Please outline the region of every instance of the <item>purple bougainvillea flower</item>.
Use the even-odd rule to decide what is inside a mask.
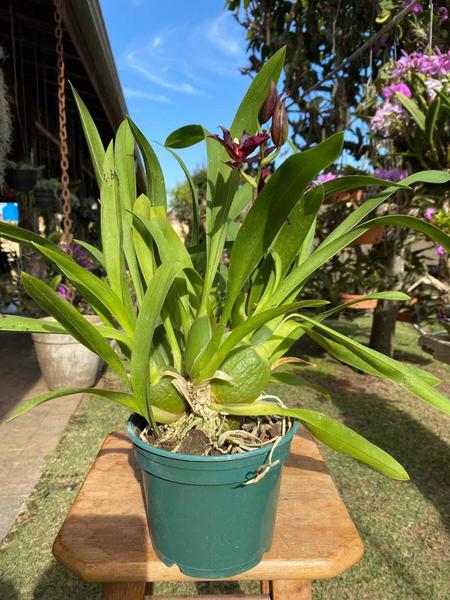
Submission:
[[[382,92],[385,99],[389,99],[393,96],[395,92],[397,92],[403,95],[408,98],[412,98],[412,93],[410,89],[407,84],[403,83],[396,84],[392,84],[384,88]]]
[[[322,184],[340,177],[341,176],[332,172],[325,172],[317,177],[317,180],[316,180],[318,184]]]
[[[432,207],[428,207],[424,212],[424,219],[430,222],[433,220],[434,216],[437,211],[438,210]]]
[[[232,138],[229,130],[222,126],[219,126],[223,133],[223,139],[216,135],[210,135],[209,137],[219,142],[226,150],[228,154],[233,160],[225,163],[233,169],[240,169],[245,162],[250,162],[256,158],[250,156],[259,146],[267,141],[271,137],[266,133],[262,133],[250,136],[245,130],[240,140]]]
[[[57,291],[58,295],[62,297],[63,299],[68,300],[69,298],[66,288],[64,286],[60,285],[59,287],[58,285]]]
[[[402,180],[409,175],[408,170],[400,169],[396,168],[390,169],[378,168],[374,170],[374,175],[379,178],[394,182],[396,183]]]
[[[446,251],[442,246],[438,245],[435,249],[436,254],[441,257],[442,255],[443,257],[446,253]]]
[[[441,21],[443,22],[448,20],[448,11],[447,7],[443,6],[439,6],[437,12]]]
[[[419,13],[423,12],[423,8],[420,2],[416,2],[415,0],[408,0],[401,5],[403,9],[408,7],[412,4],[414,4],[412,11],[414,13]]]

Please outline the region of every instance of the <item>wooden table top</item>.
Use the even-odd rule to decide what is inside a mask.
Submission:
[[[182,574],[176,566],[166,567],[154,553],[148,531],[141,486],[141,474],[134,460],[131,443],[124,432],[114,432],[107,437],[54,543],[53,554],[63,564],[85,580],[94,582],[171,581],[191,580],[188,576]],[[272,548],[256,567],[231,579],[242,580],[285,580],[322,579],[334,577],[344,571],[360,559],[363,554],[363,544],[320,454],[316,444],[306,432],[294,437],[291,454],[283,471],[278,512]]]

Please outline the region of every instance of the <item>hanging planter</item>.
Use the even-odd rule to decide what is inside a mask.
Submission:
[[[34,197],[36,206],[43,208],[56,208],[58,205],[58,199],[54,192],[44,189],[34,190]]]
[[[376,226],[369,229],[351,243],[350,246],[352,247],[371,244],[372,245],[379,244],[383,240],[385,228],[383,224],[380,226]]]
[[[5,178],[8,186],[18,192],[29,192],[34,188],[38,180],[40,172],[40,169],[35,168],[30,166],[31,167],[17,168],[6,168]]]

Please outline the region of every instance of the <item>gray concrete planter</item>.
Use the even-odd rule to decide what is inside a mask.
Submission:
[[[419,344],[424,351],[430,353],[435,359],[450,365],[450,334],[444,334],[431,335],[429,334],[421,335],[419,339]]]
[[[104,363],[100,358],[85,347],[70,335],[63,334],[33,333],[32,337],[37,357],[41,371],[48,388],[53,391],[62,387],[90,387],[94,385],[101,373]],[[93,323],[99,323],[100,319],[93,315],[85,315],[86,319]],[[54,320],[51,316],[44,320]]]

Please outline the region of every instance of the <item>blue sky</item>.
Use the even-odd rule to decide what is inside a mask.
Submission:
[[[239,73],[239,67],[247,64],[245,32],[234,20],[232,14],[224,9],[224,0],[196,0],[192,2],[184,0],[100,0],[116,63],[130,114],[149,140],[162,143],[171,131],[187,123],[200,123],[214,132],[219,124],[229,126],[239,103],[251,80]],[[168,189],[184,179],[176,162],[165,150],[154,145],[162,164]],[[204,145],[200,144],[180,152],[191,170],[204,164]]]

